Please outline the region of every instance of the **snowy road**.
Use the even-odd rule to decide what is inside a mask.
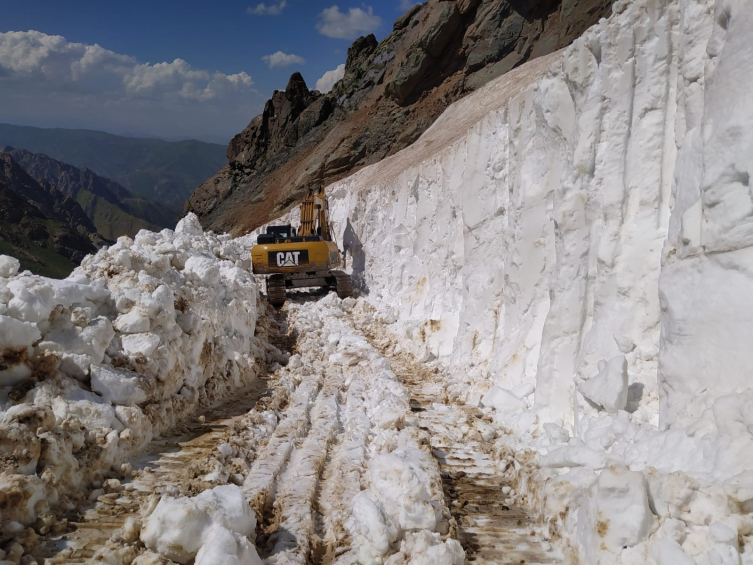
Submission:
[[[452,403],[448,398],[446,384],[432,371],[408,356],[393,353],[391,336],[364,329],[373,344],[386,356],[399,379],[408,389],[411,399],[411,408],[418,418],[419,426],[430,434],[432,453],[440,465],[445,496],[457,526],[457,539],[462,543],[468,562],[496,564],[539,564],[562,563],[562,557],[542,535],[524,509],[517,505],[514,498],[518,475],[514,470],[512,463],[505,462],[500,466],[493,442],[496,434],[481,411],[473,407]]]
[[[518,472],[500,472],[499,453],[495,453],[492,429],[475,409],[447,403],[443,389],[433,372],[404,355],[395,354],[387,336],[370,330],[368,337],[355,328],[371,320],[368,311],[353,301],[344,303],[332,296],[303,297],[288,304],[282,312],[272,314],[270,342],[282,350],[279,359],[291,358],[284,369],[271,359],[264,377],[232,401],[205,411],[198,419],[150,445],[146,453],[131,463],[133,470],[128,480],[104,484],[95,505],[77,518],[69,533],[47,539],[36,554],[55,563],[164,563],[165,551],[140,530],[149,522],[161,497],[181,500],[220,485],[238,484],[257,517],[255,549],[265,563],[378,563],[393,553],[389,563],[406,563],[421,556],[435,563],[459,563],[465,562],[488,563],[557,563],[557,556],[515,501]]]

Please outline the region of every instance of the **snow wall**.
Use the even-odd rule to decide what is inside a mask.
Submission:
[[[749,299],[752,229],[748,173],[753,148],[747,128],[753,109],[747,100],[753,81],[753,49],[749,46],[752,5],[750,1],[643,0],[617,3],[612,17],[599,23],[567,49],[524,65],[452,106],[414,146],[329,187],[334,222],[349,253],[349,267],[368,295],[423,359],[438,358],[458,381],[512,388],[524,383],[535,384],[535,410],[545,419],[575,429],[590,407],[576,391],[576,385],[598,374],[600,362],[626,355],[630,385],[630,400],[645,422],[659,423],[658,402],[662,399],[661,426],[698,414],[719,396],[748,389],[753,350],[747,347],[753,304]]]
[[[449,395],[496,409],[497,418],[541,453],[541,467],[552,470],[551,512],[570,506],[567,529],[583,563],[693,563],[718,563],[710,552],[725,552],[707,528],[720,520],[742,536],[753,532],[753,522],[740,516],[753,507],[752,349],[748,343],[753,325],[753,198],[749,187],[753,155],[753,42],[753,3],[749,0],[618,0],[611,15],[566,49],[528,63],[451,106],[415,145],[328,187],[336,231],[348,253],[348,268],[403,348],[446,369]],[[604,541],[597,516],[609,516],[616,531],[633,532]],[[505,417],[523,399],[531,408]],[[557,491],[560,476],[577,491]],[[743,552],[743,562],[752,563],[753,545]],[[648,548],[649,537],[663,541]]]

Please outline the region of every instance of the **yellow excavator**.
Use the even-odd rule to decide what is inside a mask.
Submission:
[[[253,274],[268,275],[266,282],[268,300],[274,307],[281,307],[285,301],[287,288],[325,287],[334,288],[341,299],[352,295],[352,281],[350,275],[337,268],[343,265],[343,257],[336,243],[332,239],[332,231],[329,222],[328,202],[323,187],[316,191],[312,190],[302,203],[300,209],[300,225],[297,231],[290,225],[268,226],[265,233],[258,236],[257,243],[252,249]]]

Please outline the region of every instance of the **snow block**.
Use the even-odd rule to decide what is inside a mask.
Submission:
[[[91,370],[91,389],[113,404],[130,406],[145,402],[148,397],[147,393],[144,389],[146,384],[143,376],[133,373],[129,373],[106,365],[92,365]]]
[[[115,328],[122,333],[130,334],[135,333],[140,333],[149,331],[150,327],[150,319],[148,315],[139,308],[134,308],[126,314],[120,316],[115,323]]]
[[[512,393],[498,386],[494,386],[481,398],[481,404],[487,407],[491,407],[500,412],[518,411],[527,410],[528,406],[526,402]]]
[[[184,269],[184,273],[194,276],[204,284],[208,286],[212,286],[216,284],[220,277],[220,269],[215,265],[216,261],[205,257],[197,256],[193,256],[186,261]]]
[[[18,320],[8,316],[0,315],[0,352],[4,349],[17,349],[29,347],[36,341],[41,339],[41,333],[35,324]]]
[[[256,526],[256,519],[241,489],[234,485],[224,485],[203,492],[192,498],[179,498],[163,497],[148,519],[140,535],[147,548],[181,564],[187,563],[196,558],[196,564],[232,563],[256,565],[261,563],[255,548],[247,537],[253,536]]]
[[[695,565],[695,561],[686,555],[679,544],[675,541],[668,539],[661,539],[654,541],[651,545],[651,556],[658,565]]]
[[[599,371],[597,375],[589,380],[578,384],[578,389],[588,400],[602,407],[608,412],[613,414],[625,409],[628,397],[628,383],[627,360],[624,355],[620,355],[607,362],[603,361],[599,363]]]
[[[7,278],[11,277],[17,273],[20,267],[20,262],[16,258],[5,255],[0,255],[0,277]]]
[[[608,562],[608,554],[617,555],[626,547],[632,547],[647,539],[655,519],[649,507],[648,493],[646,481],[642,473],[630,471],[620,467],[612,467],[603,471],[590,489],[588,501],[579,508],[578,515],[577,536],[581,560],[584,563],[599,563],[602,555],[602,562]]]
[[[121,340],[123,351],[126,355],[132,356],[139,354],[148,357],[153,354],[156,349],[160,344],[160,337],[154,333],[138,333],[123,336]]]

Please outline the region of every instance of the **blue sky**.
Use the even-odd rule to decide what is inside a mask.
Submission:
[[[300,70],[311,89],[324,74],[344,63],[348,47],[354,38],[373,31],[379,40],[391,32],[393,21],[414,2],[407,0],[384,0],[367,2],[299,0],[237,1],[93,1],[29,0],[4,4],[0,35],[0,121],[46,127],[84,127],[109,130],[114,133],[156,136],[172,139],[190,137],[224,142],[243,128],[275,90],[284,88],[292,71]],[[338,75],[333,72],[321,85],[325,89]]]

